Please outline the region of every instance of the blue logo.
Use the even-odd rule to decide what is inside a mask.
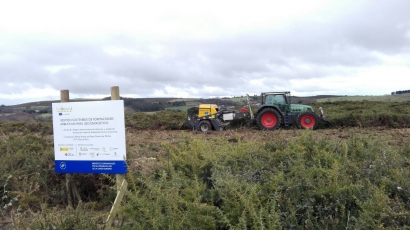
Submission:
[[[62,169],[62,170],[66,169],[66,163],[65,162],[61,162],[60,165],[60,169]]]

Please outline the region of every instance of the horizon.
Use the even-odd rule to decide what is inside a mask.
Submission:
[[[245,95],[237,96],[233,95],[235,96],[217,96],[205,98],[206,97],[131,97],[121,96],[119,97],[130,99],[168,99],[166,98],[173,99],[216,99],[233,98],[237,98],[246,97]],[[293,95],[291,92],[290,96],[295,97],[316,97],[320,96],[341,97],[368,97],[389,96],[395,96],[391,94],[373,95],[335,95],[329,94],[311,95],[307,96]],[[27,101],[20,103],[9,105],[4,104],[0,103],[1,106],[15,106],[27,104],[45,102],[56,101],[60,101],[60,99],[52,99],[48,100],[32,101]],[[106,98],[111,96],[109,94],[108,96],[91,98],[70,98],[70,100],[102,100]],[[249,94],[249,96],[251,96],[256,95],[254,94]],[[260,96],[260,94],[255,94],[257,95],[255,96]],[[397,95],[401,95],[399,94],[394,94]]]

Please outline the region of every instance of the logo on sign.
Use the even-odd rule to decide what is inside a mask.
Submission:
[[[65,162],[61,162],[60,165],[60,169],[64,169],[62,170],[66,169],[66,165],[67,166]]]
[[[60,107],[56,108],[56,111],[59,113],[72,112],[72,107]]]

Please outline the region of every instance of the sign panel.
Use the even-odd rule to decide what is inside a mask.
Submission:
[[[112,100],[108,101],[52,103],[53,117],[54,147],[55,159],[55,171],[59,173],[98,173],[123,174],[127,173],[126,160],[125,122],[124,117],[124,102],[121,100]]]

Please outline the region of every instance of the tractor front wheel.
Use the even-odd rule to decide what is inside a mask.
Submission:
[[[199,131],[206,132],[213,129],[212,128],[210,121],[206,120],[203,120],[199,122],[197,130]]]
[[[259,112],[256,118],[256,121],[260,129],[267,130],[274,130],[278,128],[281,124],[281,117],[277,111],[275,109],[271,108],[266,108]]]
[[[313,129],[313,130],[317,128],[319,124],[319,119],[317,115],[313,112],[308,111],[300,113],[297,117],[297,124],[298,128],[303,129]]]

